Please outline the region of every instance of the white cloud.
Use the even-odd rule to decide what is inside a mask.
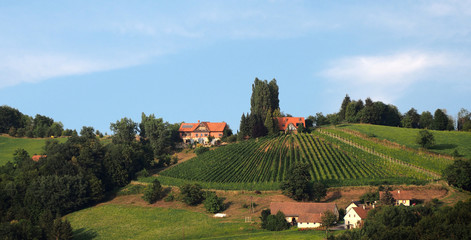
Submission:
[[[392,55],[380,56],[354,56],[336,60],[332,62],[330,67],[322,72],[321,74],[340,86],[345,88],[347,92],[360,96],[391,102],[398,98],[411,85],[419,81],[423,81],[428,77],[440,70],[450,66],[456,66],[460,64],[465,64],[463,59],[449,54],[437,54],[413,51],[415,52],[405,52]]]
[[[132,59],[110,61],[110,60],[105,61],[94,59],[90,59],[73,56],[69,56],[58,54],[26,54],[28,55],[14,56],[4,56],[0,58],[0,88],[11,86],[26,82],[31,83],[38,82],[42,80],[57,77],[80,74],[84,74],[93,72],[110,70],[139,64],[141,60],[137,59],[131,60]]]

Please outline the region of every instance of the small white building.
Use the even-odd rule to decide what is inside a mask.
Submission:
[[[353,204],[350,204],[348,209],[344,218],[345,224],[346,229],[357,228],[361,227],[368,214],[368,211],[374,208],[374,205],[370,206],[367,206],[363,204],[360,204],[360,206],[354,207],[349,207]]]
[[[317,228],[321,226],[321,219],[323,215],[327,210],[331,211],[338,217],[339,215],[337,206],[333,203],[309,203],[287,202],[272,202],[270,205],[270,209],[272,214],[276,214],[279,210],[285,215],[286,221],[300,228]]]

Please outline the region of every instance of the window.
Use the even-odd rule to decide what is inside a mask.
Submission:
[[[196,134],[196,137],[198,137],[198,134]]]
[[[222,134],[219,134],[219,136],[222,136]]]
[[[208,136],[208,134],[205,134],[205,136]]]

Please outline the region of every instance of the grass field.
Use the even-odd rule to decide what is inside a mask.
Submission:
[[[376,125],[358,124],[348,124],[339,126],[341,128],[347,128],[361,132],[370,136],[374,135],[377,139],[385,139],[409,147],[418,149],[419,145],[415,141],[418,133],[420,129],[401,128]],[[436,144],[430,151],[442,154],[452,154],[456,148],[460,155],[466,158],[471,158],[471,132],[443,131],[439,131],[429,130],[434,134],[435,138]]]
[[[176,209],[107,204],[89,208],[70,214],[66,216],[74,229],[74,239],[84,240],[85,239],[323,239],[324,235],[324,231],[307,231],[309,232],[291,230],[280,232],[270,232],[265,230],[261,230],[256,224],[245,223],[243,219],[238,222],[228,222],[224,219],[215,219],[206,214],[186,210]]]
[[[31,156],[42,153],[45,142],[48,138],[14,138],[7,136],[0,136],[0,165],[4,165],[9,161],[13,161],[13,154],[18,148],[22,148],[26,150],[29,154]],[[55,139],[61,142],[65,142],[68,138],[57,138]]]

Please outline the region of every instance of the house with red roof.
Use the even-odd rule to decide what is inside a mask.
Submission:
[[[279,130],[286,133],[286,132],[290,132],[297,133],[297,130],[298,126],[302,125],[304,127],[306,126],[304,117],[277,117],[276,119],[278,123],[278,126]]]
[[[413,193],[410,191],[398,190],[396,191],[392,191],[390,192],[395,200],[396,201],[395,205],[400,205],[409,206],[411,205],[411,201],[413,198]],[[380,199],[382,199],[385,193],[386,192],[380,192]]]
[[[364,221],[367,217],[369,211],[374,208],[374,205],[368,206],[364,204],[358,204],[354,203],[349,205],[349,207],[347,207],[347,211],[345,217],[344,216],[345,225],[346,229],[357,228],[361,227],[363,225]]]
[[[197,123],[182,123],[179,129],[179,133],[180,137],[186,143],[191,143],[195,142],[202,143],[209,143],[209,137],[212,137],[217,140],[223,137],[223,132],[227,125],[225,122],[200,122],[199,119]]]
[[[324,214],[327,210],[332,211],[338,218],[339,214],[338,209],[336,204],[332,203],[315,203],[293,202],[270,202],[270,210],[272,214],[276,214],[279,210],[285,215],[286,221],[300,228],[317,228],[321,226],[321,219]]]

